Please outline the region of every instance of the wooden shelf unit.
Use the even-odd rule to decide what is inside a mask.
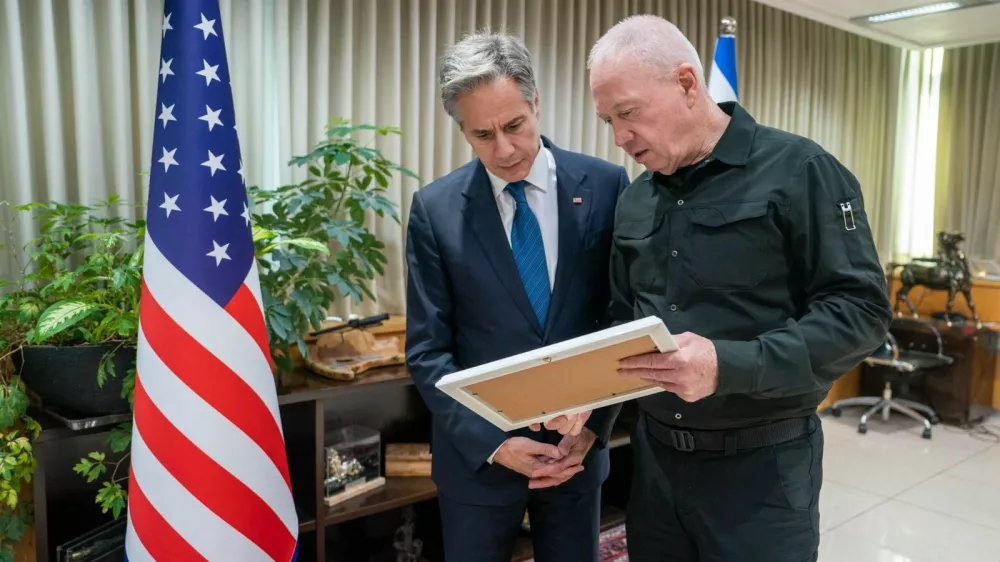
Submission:
[[[323,472],[323,443],[328,412],[325,402],[332,400],[355,402],[364,400],[364,393],[404,392],[415,393],[408,373],[404,367],[388,367],[373,370],[350,382],[329,380],[301,370],[284,378],[279,388],[279,403],[286,407],[303,410],[310,405],[313,411],[315,464],[315,490],[322,490]],[[308,518],[299,523],[302,532],[315,532],[317,560],[325,560],[325,531],[327,527],[338,525],[436,498],[437,489],[430,477],[387,477],[383,487],[334,506],[326,506],[321,493],[308,498],[303,491],[296,500],[301,504],[315,498],[316,512],[324,516],[299,515]],[[624,426],[631,422],[623,421],[622,425],[613,430],[609,447],[615,449],[628,446],[630,442],[629,430]],[[609,505],[606,517],[621,515],[622,511]],[[382,415],[392,416],[392,412],[381,412]]]
[[[355,424],[378,429],[382,436],[382,447],[391,442],[427,443],[430,438],[430,416],[404,365],[374,369],[351,381],[327,379],[303,369],[283,376],[276,387],[299,525],[300,561],[341,560],[336,554],[328,553],[327,539],[352,541],[354,531],[367,525],[362,519],[419,504],[426,506],[427,513],[433,513],[437,507],[426,503],[437,497],[437,489],[430,477],[387,477],[383,487],[335,506],[326,506],[323,495],[325,474],[324,449],[327,429]],[[68,470],[74,461],[92,450],[103,450],[104,436],[115,424],[75,431],[46,415],[34,412],[45,430],[37,441],[39,465],[35,490],[38,511],[36,553],[38,562],[55,560],[55,546],[111,518],[100,513],[99,508],[81,500],[93,497],[96,484],[88,484]],[[629,431],[619,426],[613,432],[609,446],[616,449],[629,446]],[[425,542],[439,540],[424,526]],[[327,531],[345,524],[341,533]],[[433,523],[424,518],[425,524],[433,528]],[[425,550],[424,560],[432,560]],[[631,423],[622,419],[622,426]]]

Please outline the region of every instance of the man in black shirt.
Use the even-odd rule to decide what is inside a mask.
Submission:
[[[654,315],[665,321],[681,348],[677,352],[636,357],[621,362],[621,375],[644,378],[666,390],[639,400],[641,416],[632,437],[636,465],[627,525],[631,561],[804,561],[817,559],[823,438],[816,410],[835,379],[852,369],[883,342],[892,316],[883,271],[874,245],[858,180],[838,161],[811,140],[760,125],[736,102],[717,104],[709,97],[697,52],[673,24],[652,16],[636,16],[619,23],[594,45],[589,62],[593,96],[599,116],[613,127],[616,143],[647,169],[626,189],[617,206],[611,258],[612,315],[617,323]]]

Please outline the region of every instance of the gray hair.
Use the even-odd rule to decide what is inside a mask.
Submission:
[[[447,49],[441,59],[439,77],[442,101],[445,111],[461,125],[461,119],[458,114],[457,101],[462,94],[469,93],[481,85],[506,77],[512,79],[521,91],[522,98],[533,107],[536,91],[536,85],[531,56],[521,38],[502,32],[494,33],[484,30],[467,36]]]
[[[673,77],[681,64],[688,63],[694,67],[699,83],[705,84],[703,65],[696,49],[683,33],[672,23],[665,19],[654,15],[635,15],[623,19],[606,32],[593,46],[588,57],[587,68],[592,70],[597,66],[610,61],[617,61],[625,57],[632,58],[652,71],[661,73],[666,77]]]

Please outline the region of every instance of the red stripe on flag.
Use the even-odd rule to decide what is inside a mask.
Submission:
[[[223,468],[172,425],[146,394],[138,377],[135,389],[135,420],[144,441],[152,454],[175,479],[204,505],[229,525],[253,542],[275,560],[289,560],[295,548],[295,538],[268,504],[243,483]]]
[[[243,284],[233,297],[231,301],[225,306],[225,310],[251,335],[267,358],[271,362],[269,343],[267,331],[262,311],[256,299],[247,285]]]
[[[141,301],[142,318],[141,325],[144,335],[155,353],[163,362],[183,383],[241,430],[260,447],[275,465],[291,491],[287,461],[282,434],[272,414],[265,404],[247,383],[214,355],[203,347],[170,317],[160,306],[144,284]]]
[[[148,553],[156,560],[165,560],[206,561],[204,557],[193,548],[183,537],[176,532],[149,501],[136,481],[133,471],[130,467],[130,477],[128,489],[129,498],[128,509],[131,522],[137,536]]]

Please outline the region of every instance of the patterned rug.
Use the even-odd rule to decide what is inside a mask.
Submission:
[[[628,560],[625,525],[622,524],[602,532],[599,539],[599,557],[600,562],[627,562]]]

